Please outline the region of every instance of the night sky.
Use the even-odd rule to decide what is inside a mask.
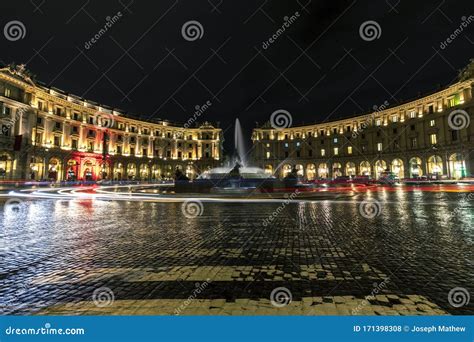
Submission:
[[[286,1],[162,0],[158,1],[120,0],[100,1],[18,0],[1,2],[0,60],[4,63],[24,63],[44,83],[104,104],[125,110],[143,118],[161,118],[185,123],[192,115],[196,107],[209,101],[213,104],[199,119],[218,122],[226,132],[226,149],[232,149],[233,121],[239,117],[248,138],[256,122],[264,123],[276,109],[284,109],[291,113],[294,125],[335,119],[364,112],[386,101],[392,105],[454,82],[458,72],[474,55],[474,19],[444,50],[439,46],[474,13],[474,1],[408,1],[348,1],[342,0],[320,1]],[[20,21],[26,29],[26,37],[13,41],[7,40],[2,28],[14,19]],[[183,38],[182,26],[193,19],[203,27],[202,37],[191,42]],[[369,41],[362,39],[358,28],[366,21],[375,21],[380,25],[379,38]],[[287,30],[264,50],[263,45],[292,15],[294,19]],[[85,46],[115,14],[118,19],[88,50]]]

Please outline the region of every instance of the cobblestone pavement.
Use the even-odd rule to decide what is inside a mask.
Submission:
[[[442,193],[406,192],[400,191],[357,194],[350,199],[305,203],[203,203],[201,216],[189,219],[183,215],[181,203],[122,202],[89,200],[38,200],[21,203],[17,211],[0,210],[0,313],[5,314],[106,314],[123,315],[192,314],[251,315],[257,314],[360,315],[474,314],[474,202],[461,193]],[[366,213],[362,209],[363,203],[378,204]]]

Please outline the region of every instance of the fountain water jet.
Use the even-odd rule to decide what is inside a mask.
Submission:
[[[205,171],[193,181],[185,180],[181,181],[176,176],[175,185],[175,191],[180,192],[211,192],[224,193],[228,192],[237,193],[253,192],[257,187],[259,190],[273,188],[276,179],[272,175],[266,174],[264,170],[258,167],[252,167],[248,165],[246,155],[245,144],[239,119],[236,119],[234,133],[234,153],[231,164]]]
[[[247,162],[245,144],[242,131],[241,125],[239,120],[238,117],[235,121],[234,136],[234,142],[235,154],[233,162],[233,164],[238,163],[245,167],[246,165],[247,167]]]

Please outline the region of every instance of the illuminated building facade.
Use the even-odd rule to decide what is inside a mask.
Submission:
[[[58,89],[47,87],[34,83],[23,66],[11,66],[0,70],[0,124],[2,129],[0,135],[0,180],[19,179],[51,180],[55,181],[70,180],[98,180],[103,179],[126,180],[149,180],[171,179],[177,167],[190,178],[194,178],[204,170],[219,165],[222,158],[222,130],[206,122],[195,128],[188,128],[165,121],[149,122],[127,116],[123,112],[64,92]]]
[[[310,180],[320,178],[334,178],[340,176],[349,176],[364,175],[378,178],[384,172],[392,172],[401,179],[425,176],[457,179],[474,174],[474,126],[473,119],[474,107],[473,92],[474,78],[469,79],[454,84],[444,89],[418,99],[391,107],[387,102],[383,105],[374,108],[374,112],[345,119],[298,127],[278,128],[276,124],[267,123],[264,127],[254,129],[252,137],[254,145],[253,157],[256,164],[267,172],[283,178],[295,165],[300,176]]]

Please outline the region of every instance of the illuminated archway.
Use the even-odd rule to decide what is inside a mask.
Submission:
[[[131,180],[134,180],[136,178],[137,174],[137,169],[135,164],[133,163],[129,163],[127,166],[127,178]]]
[[[323,178],[328,178],[328,167],[326,163],[320,163],[318,169],[318,177]]]
[[[382,173],[387,170],[387,162],[386,164],[385,160],[377,160],[375,163],[374,167],[375,173],[375,177],[378,178],[379,178]]]
[[[162,174],[161,167],[159,165],[155,164],[152,167],[152,179],[157,180],[157,179],[161,179],[161,172]]]
[[[441,157],[436,155],[435,155],[428,157],[427,166],[427,173],[431,175],[440,176],[443,172],[443,162]]]
[[[292,170],[292,166],[289,164],[285,164],[282,169],[282,177],[286,177],[291,171]]]
[[[371,166],[369,162],[367,161],[362,161],[360,164],[360,175],[366,176],[370,176],[371,174]]]
[[[150,173],[150,169],[148,165],[143,163],[143,164],[140,165],[139,173],[140,175],[140,179],[143,180],[147,180],[149,177]]]
[[[298,164],[295,166],[297,171],[297,175],[300,177],[303,177],[304,175],[304,169],[303,165],[299,164]]]
[[[121,180],[123,179],[124,171],[124,167],[122,163],[118,162],[117,161],[114,165],[113,172],[113,179],[116,180]]]
[[[33,157],[30,163],[30,168],[31,172],[30,175],[30,179],[35,180],[39,180],[44,179],[44,165],[43,158],[39,157]],[[0,167],[1,169],[1,164]]]
[[[79,163],[75,159],[71,159],[67,161],[66,172],[66,180],[69,181],[76,181],[78,178],[79,167]]]
[[[421,158],[417,157],[414,157],[409,160],[409,173],[411,178],[421,177],[423,175],[422,166],[422,162]]]
[[[306,176],[308,180],[314,180],[316,176],[316,167],[315,165],[311,163],[306,166]]]
[[[48,167],[48,180],[53,181],[61,181],[62,179],[62,166],[61,162],[59,158],[54,157],[49,160]]]
[[[96,180],[98,170],[96,170],[97,167],[95,159],[88,159],[83,162],[82,171],[83,169],[83,179],[87,181],[91,181]]]
[[[465,161],[462,157],[462,155],[458,153],[453,153],[449,158],[449,168],[450,176],[453,178],[458,179],[462,178],[466,176],[466,170]]]
[[[332,168],[333,174],[333,178],[339,177],[342,176],[342,165],[338,162],[334,163],[333,162]]]
[[[400,159],[394,159],[391,164],[391,172],[393,172],[398,178],[402,179],[404,176],[404,165],[402,160]]]

